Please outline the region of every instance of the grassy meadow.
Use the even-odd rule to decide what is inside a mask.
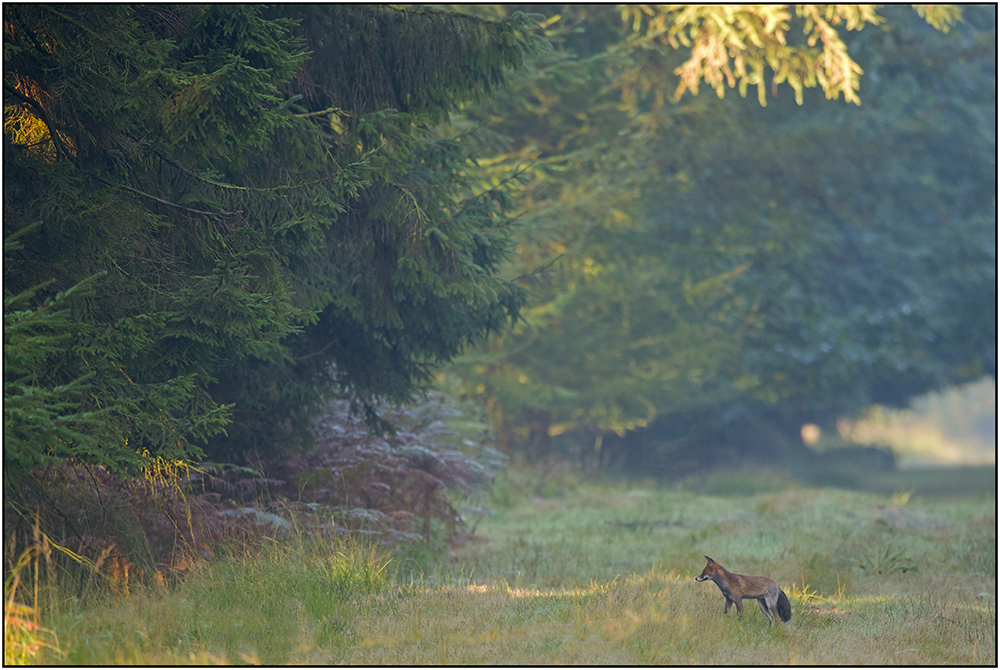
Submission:
[[[55,598],[33,633],[48,646],[35,647],[22,661],[65,664],[616,664],[996,664],[996,558],[995,469],[889,473],[871,492],[830,488],[808,488],[781,473],[769,471],[718,473],[676,483],[583,480],[578,473],[559,468],[543,473],[514,469],[502,475],[495,487],[492,516],[481,519],[468,542],[444,556],[416,550],[408,557],[390,556],[361,542],[304,539],[195,566],[177,583],[83,598]],[[715,584],[693,582],[708,554],[735,573],[768,575],[777,581],[792,601],[791,622],[771,629],[754,601],[747,601],[743,619],[723,614],[724,600]]]

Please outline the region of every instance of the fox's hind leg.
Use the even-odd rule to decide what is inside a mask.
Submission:
[[[769,625],[774,623],[776,619],[776,613],[775,604],[767,602],[767,596],[763,596],[757,599],[757,600],[761,610],[768,619]]]

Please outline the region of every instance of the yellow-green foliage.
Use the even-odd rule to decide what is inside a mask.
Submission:
[[[563,490],[540,486],[524,473],[513,472],[501,484],[505,500],[465,546],[438,560],[393,559],[360,542],[301,541],[262,553],[199,566],[176,588],[121,597],[102,606],[76,610],[71,602],[56,608],[44,622],[58,632],[63,652],[43,651],[40,660],[67,663],[218,664],[247,662],[325,664],[833,664],[996,664],[996,554],[995,489],[988,487],[967,497],[926,498],[918,480],[896,482],[909,497],[826,489],[783,488],[774,472],[756,494],[712,495],[696,492],[705,482],[669,486],[647,483],[586,482],[565,475]],[[707,553],[734,572],[772,576],[792,600],[791,622],[772,629],[755,606],[746,608],[743,619],[723,614],[724,600],[715,587],[692,581],[703,565]]]

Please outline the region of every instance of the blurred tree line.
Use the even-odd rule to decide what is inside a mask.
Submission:
[[[633,462],[660,464],[755,420],[791,430],[806,420],[823,422],[872,402],[899,402],[931,388],[995,371],[995,9],[940,6],[910,11],[839,5],[798,7],[560,6],[498,6],[5,5],[4,18],[4,488],[46,464],[70,458],[125,474],[167,459],[240,459],[302,443],[308,420],[327,397],[345,398],[375,426],[379,401],[407,401],[431,382],[438,367],[466,353],[452,369],[465,392],[482,400],[507,446],[544,453],[553,438],[587,439],[599,452],[605,435],[648,435],[623,451]]]
[[[926,391],[996,373],[995,9],[985,7],[947,8],[838,8],[627,6],[537,6],[554,49],[531,60],[528,74],[466,117],[495,131],[506,149],[490,161],[496,180],[527,164],[531,178],[517,201],[522,210],[513,274],[531,291],[531,303],[516,326],[465,357],[453,369],[467,393],[482,397],[504,442],[537,457],[568,450],[646,471],[680,471],[713,463],[780,459],[804,448],[798,432],[807,421],[832,430],[837,419],[877,404],[901,406]],[[697,95],[699,76],[717,92]]]

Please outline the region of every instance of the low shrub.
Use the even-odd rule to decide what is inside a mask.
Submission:
[[[374,435],[362,418],[353,415],[346,401],[331,401],[314,422],[315,442],[311,448],[256,462],[255,466],[209,463],[190,465],[163,462],[140,476],[122,480],[101,467],[64,461],[31,473],[29,481],[5,498],[4,534],[9,543],[31,546],[41,537],[88,561],[89,565],[56,556],[64,590],[81,597],[95,582],[95,571],[101,575],[96,583],[122,590],[137,582],[164,583],[184,574],[203,561],[258,552],[262,546],[300,536],[366,538],[398,551],[423,543],[425,550],[460,545],[468,535],[466,517],[480,519],[485,513],[482,501],[505,457],[490,448],[488,429],[441,394],[429,394],[422,403],[409,407],[383,407],[382,417],[396,429],[390,434]]]

